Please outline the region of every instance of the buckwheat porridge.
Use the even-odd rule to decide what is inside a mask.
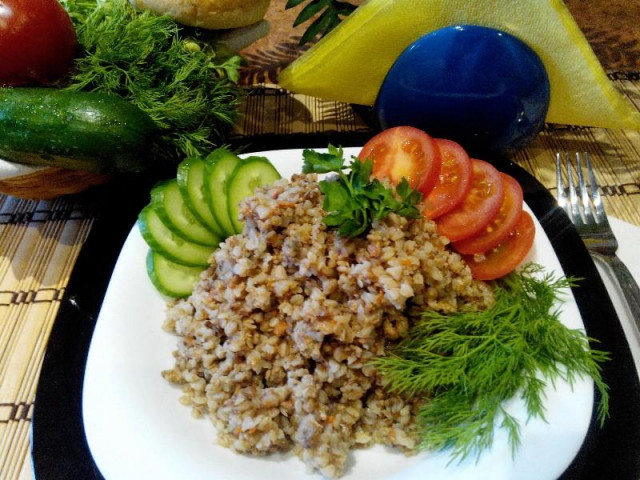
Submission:
[[[178,336],[174,368],[162,373],[168,381],[182,386],[182,401],[197,417],[207,415],[216,426],[219,443],[238,452],[257,455],[293,450],[310,468],[332,478],[342,475],[349,450],[381,443],[413,454],[418,439],[415,418],[420,401],[385,392],[379,375],[369,362],[406,333],[416,312],[431,309],[446,312],[487,307],[494,298],[486,283],[475,281],[460,256],[445,249],[447,240],[437,235],[433,223],[423,218],[413,220],[393,214],[378,222],[361,238],[342,238],[324,224],[323,196],[314,175],[297,175],[260,189],[240,206],[245,225],[243,233],[228,238],[212,256],[210,267],[202,276],[191,297],[170,304],[164,328]]]

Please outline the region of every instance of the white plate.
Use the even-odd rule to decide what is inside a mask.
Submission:
[[[319,474],[309,474],[300,460],[290,454],[261,458],[239,455],[216,444],[214,426],[206,419],[191,418],[190,409],[179,404],[180,390],[161,378],[161,371],[173,367],[172,351],[176,348],[176,338],[162,331],[165,303],[148,279],[145,268],[146,245],[134,225],[123,248],[113,273],[94,332],[86,367],[83,396],[83,419],[89,446],[97,465],[106,479],[122,480],[150,478],[156,480],[285,479],[320,478]],[[584,440],[591,417],[593,401],[593,384],[590,378],[575,382],[573,390],[564,381],[546,389],[546,423],[538,419],[526,422],[526,411],[521,400],[509,400],[508,407],[522,422],[522,444],[513,458],[505,433],[498,428],[493,448],[483,453],[478,462],[473,459],[450,465],[447,452],[425,453],[412,457],[379,446],[354,452],[344,479],[442,479],[541,480],[557,478],[571,462]],[[538,221],[534,247],[528,259],[546,266],[547,271],[559,273],[561,269],[555,254]],[[301,150],[287,150],[253,154],[267,156],[285,177],[301,169]],[[569,291],[563,308],[562,321],[571,328],[584,328],[575,302]],[[356,154],[358,149],[344,149],[348,155]]]
[[[12,177],[16,177],[26,175],[43,169],[48,167],[33,166],[22,164],[0,159],[0,180],[4,180],[8,179]]]

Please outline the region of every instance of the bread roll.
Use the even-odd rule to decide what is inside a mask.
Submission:
[[[185,25],[209,29],[227,29],[240,27],[253,24],[262,20],[271,0],[130,0],[131,4],[138,9],[151,11],[157,14],[166,14],[170,16],[177,22]]]

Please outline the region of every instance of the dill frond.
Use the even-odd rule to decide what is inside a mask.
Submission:
[[[162,130],[162,145],[157,151],[166,158],[176,160],[189,156],[203,156],[226,139],[238,115],[237,109],[243,98],[242,90],[236,85],[241,57],[224,55],[211,44],[186,35],[187,31],[167,16],[158,16],[146,11],[136,11],[127,0],[64,0],[63,4],[67,9],[76,27],[81,52],[76,62],[70,84],[67,88],[71,90],[97,91],[118,95],[130,101],[148,114]]]
[[[600,423],[608,416],[608,388],[601,378],[601,364],[609,359],[608,353],[590,348],[589,341],[595,341],[579,330],[569,329],[560,322],[557,305],[564,290],[576,284],[576,279],[555,277],[544,273],[539,265],[530,264],[495,283],[495,304],[487,310],[443,315],[437,312],[424,312],[403,341],[373,363],[381,373],[387,390],[413,395],[423,395],[426,400],[419,413],[418,421],[421,429],[421,447],[427,449],[450,449],[452,460],[462,460],[471,455],[479,456],[481,452],[492,445],[495,426],[505,428],[514,454],[520,442],[520,427],[517,421],[503,409],[502,402],[515,396],[523,398],[529,418],[545,419],[544,390],[547,383],[562,379],[572,385],[580,376],[592,377],[601,396],[598,412]]]

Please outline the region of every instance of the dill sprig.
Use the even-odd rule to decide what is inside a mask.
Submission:
[[[608,414],[608,388],[601,378],[601,363],[609,358],[607,353],[590,348],[589,341],[595,342],[579,330],[569,329],[560,322],[558,303],[563,290],[575,285],[575,279],[559,278],[543,273],[540,265],[528,264],[520,270],[495,283],[495,304],[487,310],[443,315],[436,312],[425,312],[402,341],[386,355],[376,359],[375,364],[381,373],[387,389],[412,395],[425,395],[425,402],[418,414],[421,437],[420,448],[434,450],[451,448],[451,459],[460,461],[474,454],[478,457],[483,450],[492,446],[495,426],[506,429],[513,454],[520,443],[520,426],[517,420],[504,409],[503,402],[517,395],[524,400],[529,418],[545,419],[544,390],[547,383],[562,379],[572,385],[580,376],[591,376],[601,395],[597,416],[602,425]]]
[[[236,85],[241,58],[237,56],[222,55],[212,44],[186,35],[188,31],[167,16],[158,16],[146,11],[137,11],[125,0],[64,0],[63,4],[74,22],[81,51],[75,64],[69,90],[97,91],[115,94],[127,99],[147,113],[161,129],[164,148],[158,150],[170,158],[178,159],[187,156],[202,156],[225,140],[237,116],[237,107],[242,99],[241,89]]]
[[[59,0],[68,13],[75,27],[77,28],[83,24],[87,16],[96,8],[96,0]]]

